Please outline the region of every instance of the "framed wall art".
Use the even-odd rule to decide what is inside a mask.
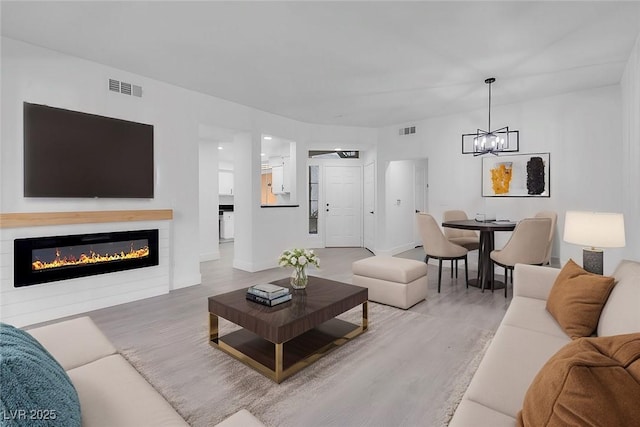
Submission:
[[[550,197],[550,153],[536,153],[534,154],[526,154],[484,157],[482,164],[482,197]]]

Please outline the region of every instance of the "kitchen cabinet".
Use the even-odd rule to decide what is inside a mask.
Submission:
[[[224,211],[222,214],[220,221],[220,239],[234,239],[234,212]]]
[[[233,189],[234,179],[233,172],[231,171],[219,170],[219,195],[233,195]]]
[[[282,157],[280,164],[276,165],[272,165],[272,194],[283,194],[290,193],[291,178],[290,165],[290,157]]]

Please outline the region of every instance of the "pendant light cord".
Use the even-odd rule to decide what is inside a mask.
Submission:
[[[491,86],[492,82],[489,82],[489,103],[488,112],[489,110],[488,119],[488,127],[487,132],[490,133],[491,133]]]

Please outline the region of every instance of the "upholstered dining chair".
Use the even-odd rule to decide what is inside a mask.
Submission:
[[[420,212],[416,214],[416,220],[423,244],[425,255],[425,264],[431,258],[438,259],[439,263],[438,282],[438,293],[440,293],[441,286],[442,264],[442,260],[456,260],[463,259],[465,263],[465,280],[468,286],[467,249],[461,246],[452,243],[448,241],[432,215]]]
[[[444,227],[444,234],[448,241],[465,248],[469,251],[477,250],[480,246],[480,239],[478,233],[472,230],[468,230],[456,229],[448,227]],[[466,212],[459,210],[448,210],[443,213],[443,221],[468,220]],[[451,273],[453,278],[454,266],[454,260],[451,260]],[[457,278],[458,269],[457,260],[455,260],[455,273]]]
[[[513,271],[515,264],[543,265],[547,253],[548,241],[552,221],[548,218],[527,218],[520,221],[516,226],[509,240],[501,250],[493,250],[490,255],[493,262],[505,269],[505,297],[507,297],[507,290],[508,272],[511,271],[511,283],[513,283]]]
[[[551,227],[549,235],[547,250],[543,264],[546,265],[550,263],[551,254],[553,245],[553,241],[557,220],[557,213],[553,211],[541,211],[535,214],[535,218],[547,218],[551,219]]]

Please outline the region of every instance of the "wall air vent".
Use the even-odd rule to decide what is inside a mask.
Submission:
[[[116,80],[112,79],[109,79],[109,90],[112,91],[119,92],[120,84],[120,82]]]
[[[138,85],[132,85],[131,83],[123,82],[113,79],[109,79],[109,90],[115,92],[121,93],[127,95],[132,95],[138,97],[142,97],[142,87]]]
[[[415,126],[411,126],[411,127],[400,128],[399,131],[399,135],[404,135],[415,134],[416,132],[416,128]]]
[[[122,94],[131,95],[132,91],[131,84],[129,83],[121,82],[121,90],[120,90]]]

